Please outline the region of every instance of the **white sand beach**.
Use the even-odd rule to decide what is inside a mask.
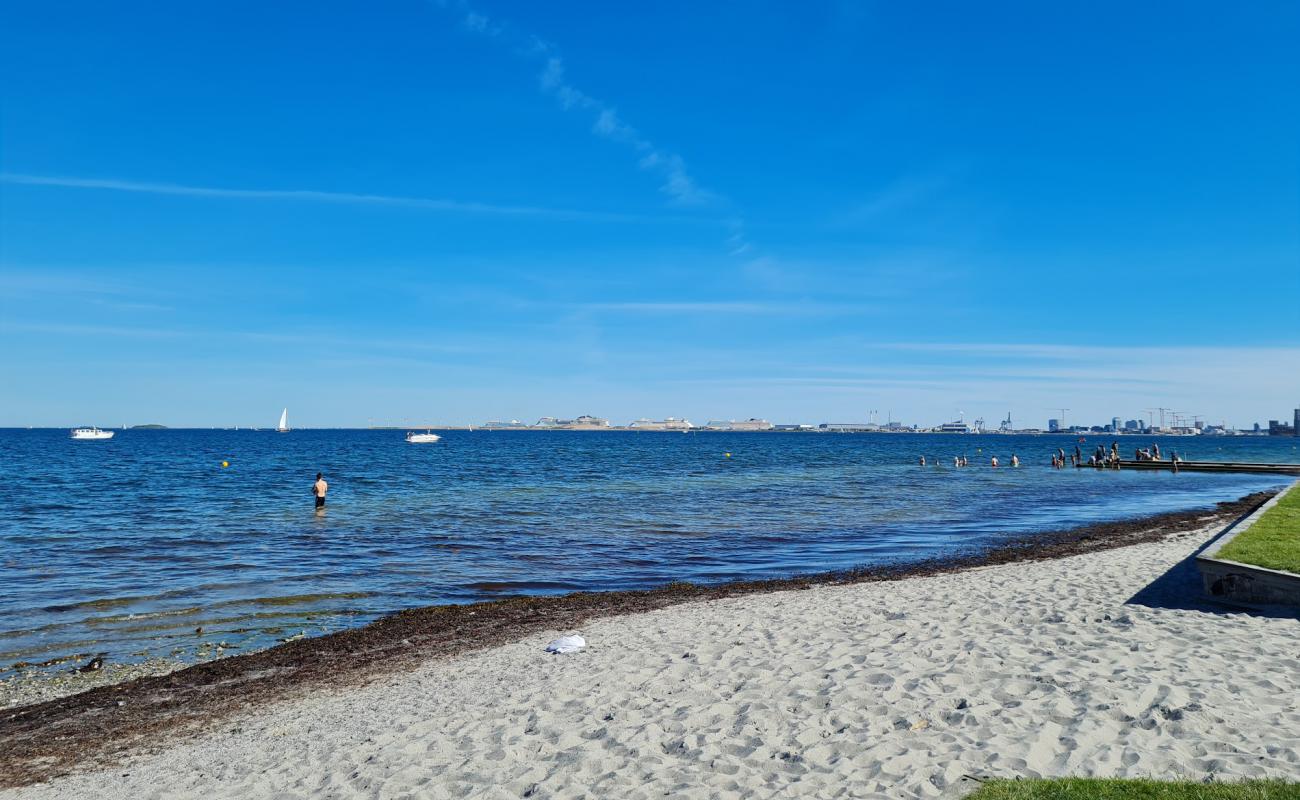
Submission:
[[[396,798],[905,797],[960,797],[976,785],[962,776],[1148,776],[1171,778],[1300,777],[1300,620],[1220,611],[1199,603],[1185,566],[1167,574],[1216,532],[1206,529],[1173,539],[1051,561],[985,567],[959,574],[754,595],[596,621],[579,631],[590,645],[575,656],[550,656],[542,648],[561,631],[419,668],[362,688],[293,701],[221,724],[220,730],[102,772],[82,774],[1,794],[7,798]],[[1142,590],[1146,605],[1127,602]]]

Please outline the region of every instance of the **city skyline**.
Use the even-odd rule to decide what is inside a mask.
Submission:
[[[954,418],[941,421],[908,419],[870,409],[858,418],[823,420],[720,416],[693,419],[688,416],[642,416],[620,419],[585,413],[571,416],[503,417],[498,419],[452,420],[433,418],[368,417],[363,424],[307,425],[293,424],[289,428],[332,429],[441,428],[486,428],[580,430],[650,430],[686,428],[702,430],[806,430],[847,429],[889,432],[929,432],[954,423],[966,423],[977,433],[1067,433],[1081,431],[1151,434],[1170,433],[1240,433],[1262,435],[1296,435],[1300,430],[1300,406],[1288,416],[1238,424],[1163,408],[1144,409],[1145,417],[1111,417],[1108,422],[1073,418],[1049,418],[1042,424],[1015,418],[1013,413],[997,418],[960,413]],[[272,430],[274,426],[255,421],[171,424],[159,420],[133,421],[99,427],[206,429],[238,428]],[[66,428],[80,423],[48,425],[0,425],[0,428]]]
[[[616,8],[446,1],[370,8],[293,3],[160,6],[130,14],[90,3],[10,8],[0,43],[0,423],[5,426],[143,423],[268,425],[286,404],[302,426],[363,425],[372,417],[470,422],[565,413],[854,421],[872,408],[920,423],[1012,415],[1040,428],[1062,406],[1079,419],[1131,418],[1161,405],[1241,427],[1286,415],[1300,396],[1300,104],[1294,91],[1300,11],[1285,3],[1232,11],[1206,3],[1164,10],[1102,4],[1087,15],[1028,3],[995,17],[958,3],[937,12],[883,5]]]

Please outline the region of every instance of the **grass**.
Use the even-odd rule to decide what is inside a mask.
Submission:
[[[1300,487],[1292,487],[1275,506],[1267,511],[1247,530],[1239,535],[1220,550],[1216,557],[1237,562],[1300,574]]]
[[[1231,783],[1171,782],[1151,780],[1066,778],[1060,779],[1006,780],[988,780],[966,800],[1300,800],[1300,784],[1262,780]]]

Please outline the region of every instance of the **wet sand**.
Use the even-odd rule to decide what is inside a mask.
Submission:
[[[629,780],[675,749],[698,756],[673,768],[683,781],[705,760],[748,775],[760,746],[736,745],[748,723],[769,728],[783,718],[821,719],[816,703],[835,700],[836,681],[823,692],[806,681],[838,670],[846,690],[863,692],[859,732],[887,745],[895,731],[938,731],[944,715],[965,712],[949,694],[1000,692],[1003,699],[1035,690],[1031,675],[1065,668],[1138,674],[1144,664],[1172,670],[1195,653],[1166,651],[1180,642],[1216,645],[1210,659],[1227,669],[1214,638],[1219,627],[1234,634],[1223,641],[1265,659],[1278,629],[1297,636],[1295,621],[1208,613],[1203,609],[1155,609],[1149,634],[1136,638],[1130,599],[1220,529],[1268,499],[1262,493],[1208,510],[1098,525],[1014,541],[975,558],[715,587],[673,585],[654,591],[583,594],[409,610],[357,629],[291,643],[18,709],[6,709],[0,719],[0,785],[18,786],[133,760],[128,779],[116,772],[92,773],[32,790],[42,797],[69,791],[139,797],[166,786],[163,796],[211,795],[223,785],[257,797],[276,788],[303,793],[303,779],[337,777],[340,795],[366,794],[334,773],[331,764],[357,766],[361,753],[393,755],[396,720],[407,714],[403,730],[442,766],[412,751],[408,760],[443,785],[467,788],[474,780],[447,776],[448,765],[482,761],[483,788],[527,780],[540,756],[522,757],[518,737],[535,734],[496,728],[546,709],[573,719],[572,731],[556,716],[550,744],[581,759],[597,756],[571,736],[603,721],[596,706],[629,710],[666,669],[676,682],[650,693],[658,699],[711,686],[715,716],[685,719],[667,707],[641,708],[640,725],[683,734],[656,756],[624,742],[615,763],[586,766]],[[279,758],[307,771],[294,777],[270,768],[272,784],[249,784],[231,761],[220,768],[230,782],[194,784],[207,753],[234,753],[253,747],[239,758]],[[1210,707],[1179,688],[1171,675],[1142,714],[1192,714]],[[1267,708],[1293,731],[1300,730],[1293,660],[1291,675],[1275,665],[1271,692],[1292,689],[1289,702],[1272,699]],[[585,653],[565,659],[539,658],[540,646],[553,633],[581,629],[593,644]],[[803,729],[771,755],[773,776],[810,770]],[[754,692],[750,705],[767,694],[794,691],[789,708],[764,702],[742,715],[735,703],[744,685]],[[1256,759],[1276,775],[1281,764],[1298,771],[1296,742]],[[1041,772],[1060,758],[1050,741],[1022,759],[1023,769]],[[1182,639],[1158,635],[1166,612],[1196,628]],[[1085,710],[1060,704],[1044,718],[1063,730]],[[1123,679],[1105,710],[1134,707]],[[992,661],[1014,652],[1022,671],[993,670]],[[984,733],[1005,738],[998,751],[1014,750],[1015,732]],[[1108,651],[1124,641],[1139,646],[1134,657]],[[1226,747],[1247,728],[1247,718],[1222,737]],[[1102,715],[1126,725],[1122,717],[1146,720],[1127,709]],[[304,739],[326,734],[343,737],[317,747]],[[1031,589],[1039,597],[1023,609],[1016,595]],[[877,767],[883,786],[901,765]],[[1102,767],[1130,768],[1121,752]],[[947,669],[936,671],[929,659],[942,650]],[[977,676],[963,656],[979,650]],[[274,727],[282,715],[295,721],[285,733]],[[335,726],[337,714],[353,715],[356,724]],[[165,764],[179,758],[184,772],[167,773]],[[1190,753],[1212,771],[1217,755],[1195,756]],[[1109,614],[1102,638],[1092,626]],[[708,664],[707,674],[693,675],[688,667]],[[1086,742],[1095,747],[1107,737],[1093,733]],[[756,789],[751,775],[735,791]],[[456,725],[479,731],[456,738]],[[365,738],[390,746],[365,748]]]

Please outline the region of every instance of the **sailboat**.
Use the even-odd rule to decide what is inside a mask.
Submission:
[[[287,423],[287,406],[282,412],[276,431],[282,433],[291,431]]]

